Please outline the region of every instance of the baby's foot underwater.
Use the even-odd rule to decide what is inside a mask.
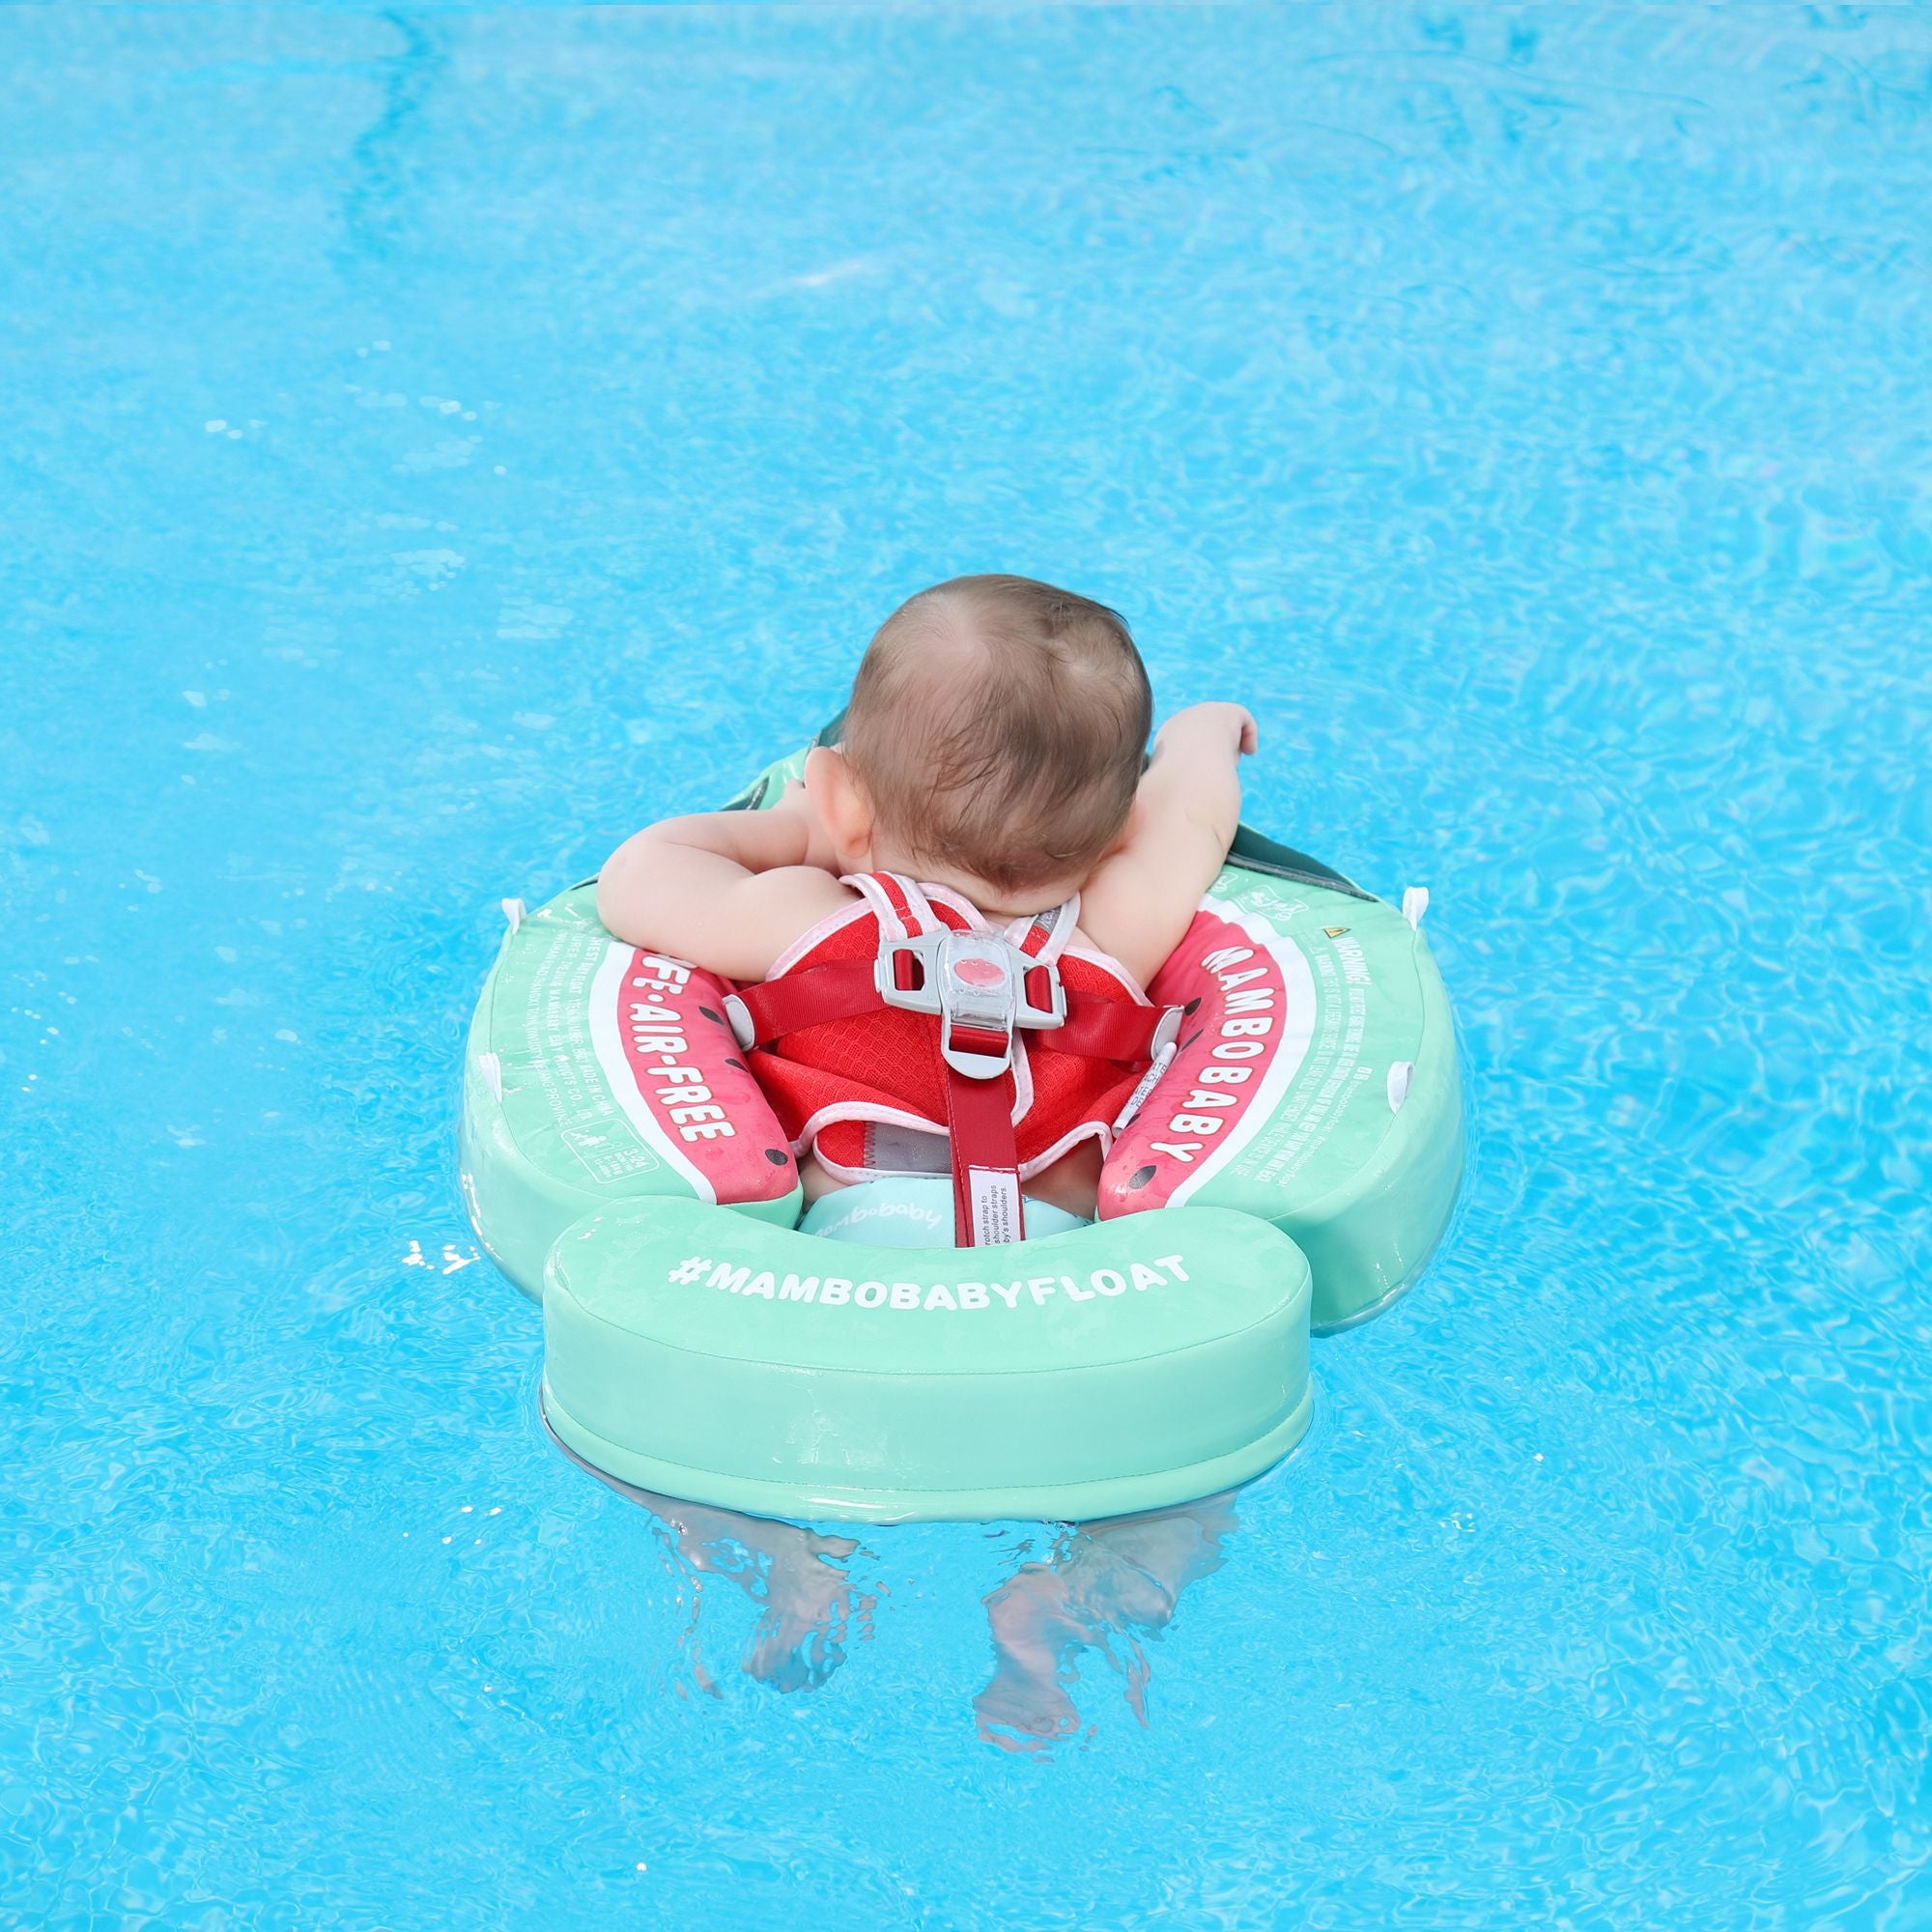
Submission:
[[[996,1660],[994,1675],[974,1701],[981,1738],[1013,1752],[1040,1752],[1081,1732],[1080,1715],[1071,1695],[1082,1652],[1096,1652],[1122,1676],[1126,1703],[1144,1726],[1150,1666],[1139,1636],[1159,1634],[1172,1623],[1185,1589],[1225,1562],[1223,1538],[1237,1525],[1232,1496],[1223,1494],[1191,1506],[1076,1528],[1045,1562],[1029,1562],[985,1599]]]
[[[853,1539],[820,1537],[783,1523],[757,1524],[764,1548],[758,1586],[750,1593],[764,1603],[764,1612],[740,1661],[747,1675],[782,1692],[818,1690],[845,1661],[849,1643],[869,1640],[879,1593],[860,1589],[843,1566],[861,1551]]]
[[[667,1558],[689,1584],[692,1608],[681,1639],[691,1682],[709,1695],[719,1694],[700,1654],[705,1586],[709,1579],[723,1579],[763,1610],[739,1658],[745,1675],[784,1693],[816,1690],[845,1662],[851,1646],[872,1638],[874,1614],[884,1587],[863,1588],[849,1573],[854,1559],[873,1556],[853,1538],[819,1534],[801,1525],[682,1501],[595,1473],[609,1487],[650,1513],[663,1532]]]

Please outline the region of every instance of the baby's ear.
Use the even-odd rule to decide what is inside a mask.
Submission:
[[[842,870],[864,869],[868,863],[874,822],[871,806],[859,780],[840,751],[826,747],[815,747],[807,755],[804,774],[805,788],[815,816],[833,844]]]
[[[1102,856],[1111,857],[1126,849],[1142,835],[1146,821],[1146,805],[1137,794],[1131,803],[1128,814],[1119,833]]]

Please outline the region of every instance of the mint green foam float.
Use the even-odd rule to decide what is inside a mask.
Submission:
[[[797,1163],[730,1033],[721,980],[614,940],[596,920],[594,882],[572,888],[527,917],[518,902],[469,1031],[461,1132],[461,1185],[480,1240],[504,1272],[545,1305],[544,1417],[565,1449],[611,1480],[721,1507],[810,1520],[1095,1518],[1179,1503],[1252,1479],[1294,1447],[1311,1416],[1308,1337],[1366,1321],[1414,1283],[1449,1223],[1464,1151],[1458,1058],[1448,1003],[1418,923],[1426,894],[1388,906],[1310,859],[1243,832],[1187,936],[1148,991],[1156,1003],[1189,1008],[1177,1054],[1108,1154],[1094,1224],[1002,1247],[907,1250],[801,1234]],[[736,803],[774,803],[804,753],[772,766]]]

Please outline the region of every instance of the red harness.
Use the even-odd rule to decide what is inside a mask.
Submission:
[[[952,1169],[956,1239],[966,1246],[1019,1240],[1025,1234],[1019,1183],[1087,1138],[1099,1138],[1103,1151],[1149,1084],[1146,1070],[1170,1059],[1181,1010],[1151,1006],[1119,966],[1096,953],[1067,951],[1079,905],[1077,898],[996,932],[964,898],[884,872],[849,877],[861,899],[808,933],[775,965],[769,980],[725,1001],[733,1030],[796,1151],[810,1147],[829,1173],[845,1181]]]

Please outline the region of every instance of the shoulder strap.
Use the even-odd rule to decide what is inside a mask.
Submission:
[[[1077,893],[1059,906],[1013,921],[1005,928],[1005,936],[1023,952],[1043,966],[1056,962],[1075,931],[1081,897]]]
[[[880,933],[883,939],[916,938],[942,928],[942,923],[921,886],[906,876],[886,871],[841,875],[840,882],[860,892],[878,920]]]

